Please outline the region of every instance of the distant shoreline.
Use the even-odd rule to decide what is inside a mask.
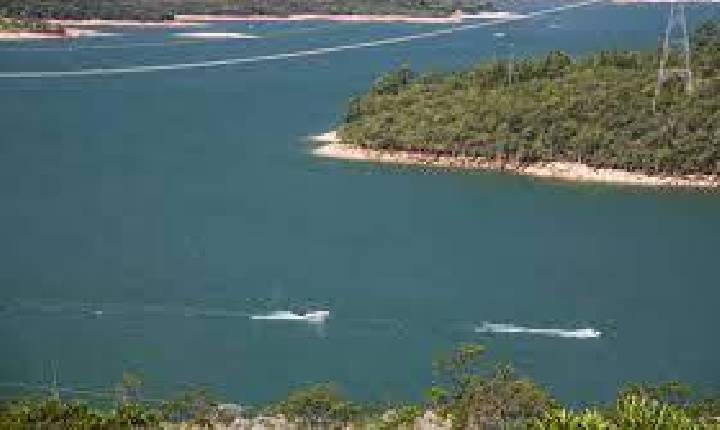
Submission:
[[[204,26],[204,23],[185,21],[170,20],[156,21],[128,20],[91,19],[50,19],[43,21],[48,24],[53,25],[57,25],[65,27],[138,27],[161,28],[186,27],[191,27]]]
[[[522,19],[525,15],[504,11],[491,11],[474,14],[464,14],[458,11],[452,15],[441,17],[429,17],[395,14],[376,15],[368,14],[293,14],[285,16],[279,15],[176,15],[173,19],[153,21],[125,19],[121,20],[109,19],[48,19],[41,21],[46,24],[59,27],[57,30],[0,30],[0,40],[60,39],[65,38],[99,36],[106,35],[89,28],[118,27],[145,28],[175,28],[202,27],[214,22],[294,22],[321,21],[352,23],[399,23],[422,24],[458,24],[468,20],[497,19],[509,20]]]
[[[286,22],[309,21],[320,21],[366,23],[402,23],[435,24],[459,23],[469,19],[520,19],[526,16],[504,11],[496,11],[472,14],[455,13],[449,16],[441,17],[427,17],[408,15],[391,14],[381,15],[357,14],[293,14],[285,16],[275,15],[175,15],[175,22]]]
[[[334,131],[310,138],[319,145],[311,151],[316,157],[399,165],[413,165],[434,168],[444,168],[449,169],[499,171],[525,176],[564,181],[654,187],[712,189],[720,189],[720,175],[657,176],[617,169],[605,168],[596,168],[577,162],[540,162],[525,164],[509,161],[504,162],[480,157],[455,156],[400,150],[379,150],[343,144],[338,137]]]

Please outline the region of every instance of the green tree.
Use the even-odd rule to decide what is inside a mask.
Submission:
[[[345,399],[334,384],[319,384],[308,388],[292,392],[285,401],[281,402],[270,409],[271,412],[281,414],[293,420],[297,420],[302,424],[310,428],[342,428],[358,417],[361,411],[359,406]]]
[[[495,428],[499,426],[516,424],[521,425],[530,419],[540,417],[555,406],[554,400],[530,380],[518,377],[509,365],[487,366],[484,361],[485,350],[481,345],[466,344],[460,346],[449,355],[438,360],[435,365],[441,383],[431,391],[432,405],[444,415],[452,417],[453,427],[459,429]]]

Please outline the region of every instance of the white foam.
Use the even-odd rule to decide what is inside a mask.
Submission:
[[[184,32],[172,34],[175,37],[185,38],[208,39],[254,39],[259,37],[254,35],[244,33],[230,32]]]
[[[309,136],[309,140],[316,143],[338,143],[339,141],[337,131],[331,131],[317,135]]]
[[[533,328],[518,326],[510,324],[505,324],[489,323],[485,322],[482,326],[474,328],[476,333],[497,333],[520,334],[531,334],[565,338],[588,339],[601,337],[602,332],[592,328],[570,329],[546,328]]]
[[[72,29],[66,29],[66,34],[71,37],[117,37],[122,35],[118,33],[103,32],[91,29],[70,28]]]
[[[0,73],[0,79],[19,78],[54,78],[111,75],[165,71],[215,67],[242,64],[315,56],[356,49],[399,44],[417,40],[432,38],[463,31],[509,22],[516,19],[505,18],[473,24],[463,25],[422,33],[358,43],[269,55],[206,61],[191,63],[179,63],[173,64],[133,66],[114,68],[98,68],[70,71],[4,72]],[[521,19],[530,19],[548,14],[586,6],[601,2],[605,0],[586,0],[581,2],[556,7],[528,13]]]
[[[321,310],[319,311],[314,311],[302,314],[298,314],[290,311],[276,311],[269,314],[259,315],[251,315],[250,320],[265,320],[288,321],[301,321],[315,323],[322,323],[330,317],[330,312],[325,310]]]
[[[491,11],[487,12],[482,12],[474,14],[463,14],[461,15],[463,19],[499,19],[497,18],[506,19],[522,19],[527,17],[526,15],[513,13],[508,11]]]

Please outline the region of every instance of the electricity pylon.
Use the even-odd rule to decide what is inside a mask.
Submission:
[[[502,58],[506,61],[507,79],[508,85],[512,84],[515,73],[515,46],[513,42],[504,40],[506,37],[506,33],[495,33],[494,37],[496,38],[495,57],[495,61],[501,61]]]
[[[665,33],[657,76],[657,80],[655,92],[655,96],[653,100],[653,111],[655,111],[657,100],[664,85],[671,77],[676,76],[683,80],[685,85],[685,92],[690,93],[693,88],[693,83],[690,56],[691,54],[684,4],[675,0],[671,0],[670,5],[670,12]]]
[[[508,78],[508,85],[511,85],[513,82],[513,77],[515,73],[515,58],[514,43],[509,43],[509,49],[507,69]]]

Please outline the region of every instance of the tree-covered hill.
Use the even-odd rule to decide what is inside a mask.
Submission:
[[[0,16],[32,18],[70,18],[143,19],[147,20],[169,18],[174,14],[212,14],[216,13],[243,14],[275,14],[280,15],[300,13],[339,14],[387,14],[394,13],[427,16],[446,16],[459,9],[469,13],[493,8],[488,0],[0,0]]]
[[[691,94],[686,94],[680,82],[671,80],[662,88],[655,112],[653,108],[658,61],[656,52],[602,52],[575,59],[561,52],[553,52],[544,57],[517,61],[509,76],[507,64],[500,62],[480,64],[467,72],[418,76],[405,67],[381,78],[368,93],[351,101],[339,135],[344,143],[378,149],[418,150],[445,154],[449,153],[509,160],[521,163],[544,161],[578,161],[596,167],[618,168],[654,174],[717,174],[720,169],[720,24],[706,23],[698,28],[692,37],[694,88]]]

